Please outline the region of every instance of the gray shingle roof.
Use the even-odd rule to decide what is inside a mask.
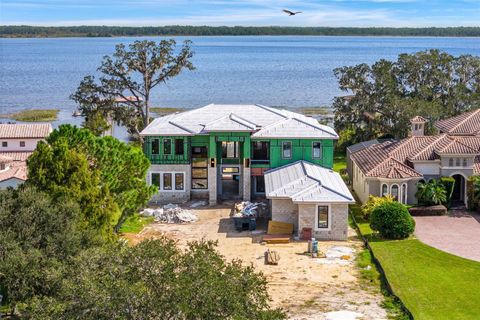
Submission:
[[[268,199],[281,198],[290,198],[294,203],[305,202],[351,203],[353,203],[354,199],[340,175],[332,170],[304,161],[299,161],[274,169],[265,172],[265,180],[266,194]]]
[[[173,114],[162,117],[156,119],[140,133],[144,136],[192,135],[203,134],[214,131],[247,131],[254,132],[251,138],[307,138],[330,139],[337,139],[338,136],[333,129],[327,126],[319,124],[317,120],[300,114],[285,110],[281,110],[261,105],[219,105],[211,104],[200,108],[180,113]]]

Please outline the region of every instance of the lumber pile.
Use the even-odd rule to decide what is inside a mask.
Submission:
[[[268,226],[267,235],[263,235],[263,241],[269,244],[288,243],[290,242],[290,238],[293,232],[293,224],[283,222],[275,221],[269,221]]]

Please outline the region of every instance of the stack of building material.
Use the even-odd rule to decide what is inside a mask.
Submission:
[[[143,210],[141,214],[145,216],[153,216],[157,222],[170,223],[186,223],[198,221],[198,217],[190,210],[184,209],[175,204],[167,204],[162,208],[152,209],[148,208]]]
[[[243,201],[243,202],[235,204],[234,210],[233,217],[257,217],[262,216],[265,211],[267,205],[265,203],[261,202],[257,202]]]
[[[276,221],[269,221],[268,226],[267,235],[263,235],[263,241],[270,244],[279,243],[290,243],[290,238],[293,232],[293,224]]]

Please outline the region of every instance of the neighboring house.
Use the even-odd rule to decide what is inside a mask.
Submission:
[[[0,124],[0,189],[17,186],[25,181],[27,177],[26,160],[35,149],[38,142],[46,138],[52,131],[52,126],[48,123],[11,124]]]
[[[359,150],[350,155],[352,166],[350,178],[354,190],[362,202],[366,202],[369,194],[377,196],[392,194],[399,202],[407,204],[416,204],[417,200],[415,196],[418,182],[444,176],[453,177],[455,181],[453,200],[459,203],[467,204],[467,180],[470,176],[480,174],[480,109],[451,118],[439,121],[435,125],[441,134],[430,136],[425,136],[424,131],[426,119],[417,116],[411,120],[411,136],[405,139],[375,144]]]
[[[332,128],[320,124],[314,119],[297,113],[259,105],[217,105],[211,104],[201,108],[157,118],[140,133],[144,138],[144,152],[152,163],[147,179],[150,184],[157,186],[158,192],[151,200],[161,202],[177,202],[186,201],[192,198],[205,198],[212,206],[222,199],[239,199],[248,200],[260,197],[272,199],[272,219],[283,221],[297,221],[306,214],[310,216],[310,222],[296,223],[298,229],[308,224],[310,228],[334,230],[326,238],[345,238],[347,227],[347,205],[353,199],[341,180],[341,189],[336,191],[344,195],[342,207],[329,206],[338,200],[338,195],[325,190],[340,187],[335,183],[332,188],[330,176],[338,178],[338,174],[326,174],[333,165],[333,142],[339,137]],[[300,162],[303,167],[317,166],[324,176],[315,175],[302,178],[318,186],[326,196],[305,201],[310,206],[300,207],[309,211],[298,214],[300,206],[297,200],[292,198],[284,198],[290,202],[288,210],[291,216],[286,217],[285,209],[277,205],[272,184],[264,183],[269,171],[273,177],[284,169],[289,182],[295,183],[295,178],[287,173],[297,170],[288,167],[289,163],[298,167]],[[314,224],[315,217],[320,217],[320,223]],[[338,228],[335,224],[337,213],[339,217]],[[317,202],[328,208],[314,206]]]

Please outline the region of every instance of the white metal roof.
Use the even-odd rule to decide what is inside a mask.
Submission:
[[[157,118],[142,131],[140,135],[147,136],[189,135],[204,134],[214,131],[241,131],[253,132],[252,138],[302,138],[337,139],[338,136],[333,129],[327,126],[319,124],[317,120],[305,116],[301,114],[260,105],[221,105],[211,104],[200,108],[180,113],[171,114],[163,117]]]
[[[295,203],[313,202],[318,203],[322,202],[327,203],[354,203],[355,201],[348,188],[345,184],[340,175],[332,170],[304,161],[299,161],[274,169],[270,170],[265,173],[265,185],[267,198],[272,199],[278,198],[281,199],[290,198]]]

